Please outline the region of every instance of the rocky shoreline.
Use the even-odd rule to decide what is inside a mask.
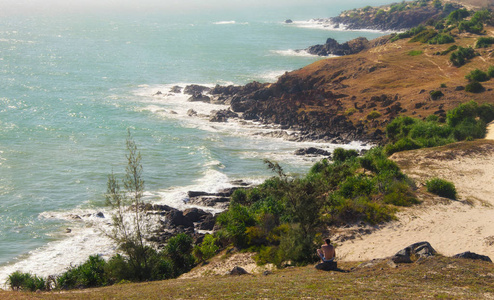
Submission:
[[[286,140],[299,142],[306,141],[318,141],[337,144],[344,144],[356,141],[364,143],[378,143],[382,140],[382,136],[368,133],[360,123],[355,126],[345,116],[338,113],[340,109],[338,98],[345,95],[339,95],[333,92],[313,89],[310,82],[302,82],[286,73],[275,84],[252,82],[242,86],[223,86],[217,85],[212,88],[200,85],[174,86],[167,93],[183,93],[190,96],[187,101],[192,102],[199,101],[212,104],[229,105],[229,109],[212,110],[209,115],[201,115],[191,108],[187,113],[190,118],[199,117],[208,118],[210,122],[226,122],[230,119],[236,119],[241,123],[246,121],[258,123],[262,125],[277,125],[280,130],[274,130],[267,133],[257,133],[260,135],[286,139]],[[304,111],[300,112],[300,108],[314,104],[326,107],[327,112]],[[154,95],[162,95],[161,90]]]

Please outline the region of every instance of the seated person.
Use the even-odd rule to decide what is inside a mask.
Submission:
[[[330,239],[327,239],[325,240],[326,244],[321,245],[321,249],[317,249],[317,253],[320,258],[321,258],[322,262],[326,262],[333,261],[336,255],[334,245],[333,247],[330,243]]]

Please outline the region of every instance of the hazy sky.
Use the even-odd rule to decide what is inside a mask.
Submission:
[[[337,0],[0,0],[0,14],[52,12],[54,13],[91,11],[95,10],[124,11],[133,11],[138,10],[151,12],[155,10],[177,11],[196,10],[196,11],[222,9],[235,8],[239,8],[247,6],[272,7],[294,5],[302,5],[306,3],[326,5],[341,2]],[[372,3],[389,3],[394,2],[391,0],[347,0],[344,2],[354,4],[355,7],[362,7]]]

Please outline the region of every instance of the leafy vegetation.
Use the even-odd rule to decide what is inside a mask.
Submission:
[[[487,75],[492,78],[494,77],[494,66],[490,66],[487,71]]]
[[[490,78],[488,74],[478,69],[475,69],[465,76],[466,79],[470,81],[474,81],[481,82],[488,81]]]
[[[15,271],[9,275],[6,283],[12,290],[21,291],[19,290],[25,291],[29,291],[33,292],[39,290],[48,290],[49,286],[46,281],[42,278],[36,276],[29,273],[23,273],[19,271]]]
[[[484,89],[484,88],[481,83],[477,82],[479,81],[474,81],[472,82],[471,82],[465,86],[465,91],[468,92],[475,93],[479,93],[483,91]]]
[[[484,22],[491,18],[491,14],[489,10],[485,9],[486,10],[482,10],[475,12],[475,13],[469,21],[464,20],[460,21],[458,25],[458,29],[460,32],[464,31],[476,34],[480,34],[483,32],[484,28]]]
[[[445,95],[440,91],[438,90],[434,90],[430,92],[430,95],[432,100],[436,100],[440,98]]]
[[[423,54],[423,51],[421,50],[412,50],[407,53],[410,56],[417,56]]]
[[[456,195],[457,195],[455,187],[453,183],[442,179],[436,178],[432,178],[426,182],[426,186],[427,190],[428,191],[437,195],[454,200],[456,199]]]
[[[451,53],[450,57],[450,61],[454,64],[452,65],[459,67],[465,64],[469,59],[474,58],[476,54],[473,48],[470,47],[466,48],[459,46],[457,51]]]
[[[226,238],[236,246],[257,251],[258,262],[263,263],[270,262],[280,266],[289,261],[295,264],[306,264],[316,260],[315,251],[318,242],[317,236],[325,226],[332,224],[344,224],[362,221],[374,224],[394,219],[395,206],[408,206],[417,203],[408,180],[400,171],[397,165],[388,159],[381,148],[374,148],[360,158],[355,150],[346,150],[339,148],[334,151],[332,164],[327,160],[316,163],[304,178],[289,178],[278,164],[266,162],[277,175],[255,188],[248,190],[238,190],[233,194],[230,209],[219,216],[218,221],[222,228],[216,236]]]
[[[425,120],[420,120],[405,116],[395,118],[386,128],[387,136],[390,142],[385,148],[386,154],[390,154],[401,151],[423,148],[439,146],[462,140],[469,139],[482,138],[485,134],[486,124],[494,119],[494,106],[490,104],[483,104],[479,106],[476,102],[472,101],[461,105],[447,113],[447,124],[439,123],[437,118],[429,118]]]
[[[475,48],[485,48],[490,47],[493,43],[494,45],[494,37],[480,37],[477,41],[475,45]]]

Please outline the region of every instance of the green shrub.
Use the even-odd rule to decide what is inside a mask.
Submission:
[[[494,37],[479,37],[475,45],[475,48],[485,48],[490,47],[493,43],[494,45]]]
[[[386,145],[385,150],[388,155],[398,152],[409,150],[419,149],[422,148],[421,145],[409,138],[402,138],[395,143]]]
[[[367,115],[367,119],[372,120],[379,118],[381,115],[381,113],[375,110],[373,111],[372,111]]]
[[[407,55],[412,56],[417,56],[423,54],[423,51],[421,50],[412,50],[408,52]]]
[[[372,194],[374,187],[374,182],[369,178],[365,176],[355,176],[347,178],[340,186],[339,192],[343,197],[348,198],[354,198],[360,196],[364,196]]]
[[[477,110],[477,116],[486,124],[487,124],[494,120],[494,105],[493,105],[489,103],[485,103],[481,105],[480,105]]]
[[[454,200],[456,199],[456,195],[457,195],[455,187],[453,183],[442,179],[436,178],[432,178],[432,179],[427,181],[426,184],[427,191],[442,197],[448,198]]]
[[[430,92],[430,95],[432,100],[436,100],[440,98],[445,95],[440,91],[438,90],[434,90]]]
[[[178,277],[178,276],[191,270],[194,265],[194,258],[192,255],[193,246],[192,245],[192,238],[188,235],[184,233],[181,233],[169,239],[167,244],[164,250],[165,255],[169,258],[173,266],[174,277]]]
[[[416,42],[427,43],[438,35],[438,33],[433,29],[428,29],[419,33],[412,38],[411,38],[409,42]]]
[[[454,43],[455,41],[455,40],[451,35],[447,34],[437,34],[437,35],[433,37],[427,41],[430,44],[443,44]]]
[[[484,82],[489,80],[490,78],[488,74],[478,69],[475,69],[465,76],[466,79],[470,81]]]
[[[240,204],[232,203],[227,211],[220,214],[217,219],[217,223],[222,227],[226,234],[226,237],[236,246],[240,247],[244,247],[248,245],[246,234],[246,228],[255,225],[255,221],[254,217],[250,214],[248,208]]]
[[[450,13],[447,18],[448,19],[448,23],[450,23],[450,24],[458,22],[469,16],[470,14],[467,9],[459,9]]]
[[[465,64],[468,60],[472,58],[476,55],[474,50],[470,47],[466,48],[459,46],[457,51],[451,53],[450,57],[450,61],[456,66],[459,67]]]
[[[476,118],[478,110],[478,105],[475,101],[471,101],[467,103],[463,103],[459,105],[455,108],[447,112],[447,122],[449,126],[454,127],[458,125],[460,123],[467,119],[471,120]]]
[[[410,190],[410,186],[404,182],[397,181],[392,184],[388,189],[386,193],[383,198],[383,202],[387,204],[392,204],[396,206],[405,206],[407,207],[420,203]]]
[[[475,93],[479,93],[483,91],[484,89],[483,85],[480,83],[476,81],[473,81],[465,86],[465,91],[468,92]]]
[[[400,33],[394,36],[391,40],[391,42],[393,42],[397,40],[411,37],[416,35],[426,30],[426,27],[423,25],[419,25],[419,26],[412,28],[409,30],[403,33]]]
[[[458,46],[457,45],[453,45],[449,47],[445,51],[438,53],[443,56],[449,54],[449,53],[458,49]]]
[[[398,140],[408,136],[409,132],[414,124],[419,120],[417,120],[408,116],[400,116],[396,118],[393,121],[387,125],[386,130],[387,137],[393,142],[395,142]]]
[[[35,275],[31,275],[30,273],[23,273],[19,271],[15,271],[9,275],[6,282],[9,287],[13,290],[18,290],[31,291],[33,292],[37,290],[48,290],[49,287],[44,279]]]
[[[333,161],[336,162],[343,162],[350,159],[357,157],[358,157],[358,153],[357,151],[352,149],[350,150],[346,150],[342,148],[338,148],[334,150],[333,155]]]
[[[90,256],[86,262],[81,265],[77,267],[73,267],[68,270],[62,274],[56,279],[57,283],[57,287],[61,289],[70,289],[82,287],[84,288],[102,286],[107,284],[105,273],[105,261],[98,256]]]
[[[471,140],[485,137],[486,127],[485,123],[481,120],[478,121],[469,119],[463,121],[454,128],[453,133],[455,139],[460,141],[463,140]]]
[[[494,66],[490,66],[488,69],[487,74],[489,77],[494,78]]]
[[[206,234],[203,241],[200,246],[198,246],[193,250],[196,250],[194,256],[200,261],[205,261],[211,258],[216,254],[219,249],[218,242],[219,244],[218,238],[216,238],[212,235],[208,234]],[[197,254],[200,253],[200,260]]]

